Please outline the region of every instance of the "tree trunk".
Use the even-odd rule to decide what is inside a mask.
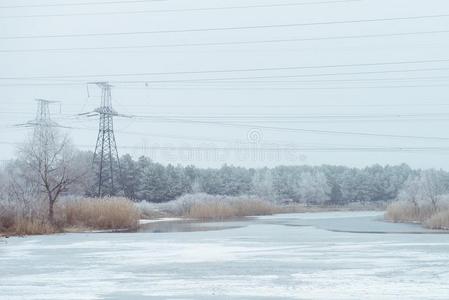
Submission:
[[[54,201],[50,200],[49,202],[49,206],[48,217],[50,223],[53,224],[54,224]]]

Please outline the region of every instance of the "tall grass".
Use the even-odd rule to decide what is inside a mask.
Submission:
[[[428,228],[435,229],[449,229],[449,203],[448,199],[442,199],[436,209],[431,203],[421,203],[417,205],[407,201],[399,201],[391,203],[387,208],[384,216],[386,220],[394,222],[419,223]]]
[[[10,230],[10,234],[19,235],[33,235],[50,234],[55,233],[60,231],[55,226],[51,224],[44,218],[27,218],[17,217],[14,221],[14,226]]]
[[[132,201],[124,198],[85,198],[81,199],[65,199],[58,203],[55,208],[55,223],[51,224],[47,218],[47,210],[46,203],[37,201],[30,207],[26,209],[20,206],[10,204],[1,206],[0,215],[0,235],[27,235],[48,234],[67,231],[92,230],[109,230],[132,229],[137,228],[140,216],[140,212]]]
[[[61,202],[56,209],[57,215],[57,222],[64,227],[70,227],[107,230],[111,229],[115,230],[120,229],[133,229],[137,228],[140,214],[133,202],[125,198],[112,197],[110,198],[86,198]]]
[[[429,228],[434,229],[440,229],[449,230],[449,210],[446,209],[435,214],[427,220],[425,221],[424,225]]]
[[[220,220],[248,216],[252,216],[269,215],[281,212],[281,209],[277,206],[269,202],[257,199],[233,199],[229,201],[217,201],[197,202],[192,204],[186,216],[189,218],[206,220],[209,219]]]
[[[411,223],[415,222],[420,224],[432,216],[433,212],[433,208],[429,205],[424,205],[414,206],[411,202],[403,201],[398,201],[390,204],[387,208],[385,215],[385,219],[394,222],[407,222]]]
[[[252,196],[240,196],[236,197],[211,195],[205,194],[188,194],[170,202],[158,204],[152,204],[144,202],[137,205],[144,216],[171,216],[205,220],[222,220],[247,216],[268,215],[284,211],[280,206],[272,202]]]
[[[5,235],[30,235],[45,234],[49,234],[57,232],[56,227],[52,225],[47,221],[45,217],[28,217],[21,216],[12,212],[8,212],[7,214],[3,214],[0,218],[0,236]]]
[[[25,235],[44,234],[48,234],[56,232],[56,228],[49,223],[46,218],[46,210],[45,203],[39,200],[37,200],[31,203],[23,202],[14,203],[7,201],[0,201],[0,235]]]

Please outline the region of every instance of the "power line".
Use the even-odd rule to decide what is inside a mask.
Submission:
[[[449,147],[197,147],[191,146],[193,147],[154,146],[143,147],[135,146],[124,146],[120,148],[137,149],[157,150],[170,151],[243,151],[248,152],[267,151],[271,152],[276,151],[280,151],[284,152],[289,151],[302,151],[306,152],[310,151],[317,152],[315,151],[334,152],[425,152],[429,151],[432,152],[449,151]]]
[[[159,120],[161,119],[169,121],[184,123],[202,124],[215,125],[221,125],[235,127],[255,128],[264,129],[276,130],[289,131],[297,131],[313,133],[328,134],[335,134],[354,135],[376,137],[402,138],[411,139],[436,140],[443,140],[447,141],[449,138],[443,137],[412,136],[404,135],[379,134],[373,133],[358,132],[336,131],[322,130],[310,129],[292,128],[278,127],[243,124],[239,124],[218,122],[207,121],[187,120],[181,120],[181,119],[153,116],[134,116],[141,118],[147,118]],[[145,135],[144,133],[128,132],[121,132],[128,134],[134,134]],[[71,128],[74,129],[85,129],[90,130],[89,128]]]
[[[159,137],[172,139],[195,140],[207,141],[218,142],[230,142],[237,143],[240,145],[245,144],[249,144],[253,145],[253,143],[249,141],[243,142],[240,140],[213,139],[204,137],[179,136],[167,135],[159,135],[149,134],[146,132],[124,131],[120,130],[115,132],[117,132],[121,134],[145,136]],[[278,143],[287,143],[284,141],[282,142],[274,141],[269,143],[265,142],[261,145],[257,145],[258,148],[270,150],[277,149],[292,149],[291,145],[282,146]],[[64,127],[66,128],[73,129],[85,130],[98,131],[94,128],[72,127]],[[297,147],[293,149],[310,149],[308,150],[317,149],[315,150],[324,149],[328,149],[330,150],[334,148],[318,148],[313,148],[308,147],[302,148]],[[156,146],[150,148],[155,148],[159,147],[161,149],[167,148],[166,151],[170,148],[183,148],[181,147],[162,147]],[[350,146],[337,146],[340,147],[344,147],[348,149],[361,149]],[[275,148],[267,148],[267,145],[273,145],[278,146]],[[136,147],[131,147],[123,146],[119,148],[134,148]],[[397,147],[398,149],[406,148],[408,147]],[[223,149],[221,148],[213,147],[213,149]],[[192,149],[192,147],[184,148],[185,149]],[[84,147],[90,147],[89,145]],[[233,149],[228,147],[227,149]],[[241,150],[241,147],[237,148]],[[254,147],[250,148],[254,150]],[[15,144],[14,142],[10,144]]]
[[[283,28],[309,26],[326,25],[348,24],[367,23],[391,21],[416,20],[423,19],[432,19],[449,17],[449,14],[439,14],[437,15],[409,16],[405,17],[380,18],[370,19],[349,20],[337,21],[328,21],[304,23],[282,24],[260,25],[247,26],[225,27],[204,28],[188,29],[166,30],[145,31],[123,32],[84,33],[65,34],[43,35],[28,35],[6,36],[1,36],[0,39],[6,40],[9,39],[27,39],[50,38],[60,38],[83,37],[115,36],[134,35],[151,34],[174,33],[199,32],[221,31],[234,30],[264,29],[269,28]]]
[[[0,77],[0,80],[17,80],[40,79],[67,78],[77,78],[100,77],[150,76],[153,75],[172,75],[195,74],[222,73],[248,72],[269,71],[274,71],[308,69],[335,68],[358,67],[383,66],[392,65],[418,64],[433,63],[449,62],[449,59],[433,59],[431,60],[396,61],[385,62],[369,63],[339,64],[330,65],[300,66],[274,67],[258,68],[236,69],[209,70],[191,71],[156,72],[126,73],[104,74],[76,75],[53,75],[33,76],[11,77]],[[179,81],[188,81],[221,80],[234,79],[232,78],[221,78],[219,79],[207,78],[205,79],[192,79],[172,80],[172,82]],[[432,68],[430,69],[423,69],[426,70],[444,70],[448,68]],[[245,77],[240,79],[265,78],[263,77]],[[151,81],[132,81],[135,83],[142,83],[151,82]],[[304,76],[314,76],[314,74],[308,74]],[[380,72],[392,72],[391,70],[390,70]],[[110,83],[120,83],[120,81],[112,82]],[[152,81],[154,82],[167,82],[165,81]],[[341,73],[345,75],[353,73]],[[380,71],[373,71],[373,73],[379,72]],[[288,78],[293,75],[287,75]],[[404,70],[407,71],[415,71],[413,70]]]
[[[270,130],[281,131],[288,131],[321,134],[351,135],[355,136],[378,137],[409,139],[428,140],[432,140],[449,141],[449,137],[422,136],[410,135],[404,135],[384,134],[361,132],[342,131],[326,130],[309,129],[299,128],[277,127],[253,124],[226,123],[224,122],[198,120],[174,118],[174,117],[139,115],[135,115],[131,117],[155,120],[160,121],[161,120],[170,122],[192,124],[217,125],[230,127],[249,128],[253,129],[254,128]]]
[[[448,107],[449,103],[423,103],[427,100],[422,99],[421,103],[404,103],[366,104],[362,103],[344,104],[335,104],[331,103],[327,104],[259,104],[255,105],[245,104],[180,104],[126,104],[127,107],[136,107],[143,108],[141,107],[156,108],[277,108],[281,107],[286,108],[300,108],[345,107]],[[29,102],[20,102],[20,100],[10,99],[5,99],[1,102],[8,105],[7,100],[14,103],[9,103],[12,104],[29,105]],[[64,103],[64,106],[74,106],[78,107],[80,105],[73,103]]]
[[[178,147],[172,146],[123,146],[119,148],[142,150],[180,151],[222,151],[245,152],[256,152],[260,151],[267,152],[274,152],[278,151],[282,152],[299,151],[307,152],[311,151],[315,152],[319,151],[328,152],[445,152],[449,151],[449,147],[262,147],[264,146],[256,147],[208,147],[182,146]]]
[[[240,145],[245,144],[249,144],[253,145],[254,143],[250,141],[244,141],[237,139],[232,140],[226,139],[221,139],[206,137],[187,136],[185,135],[181,136],[177,135],[170,135],[166,134],[162,135],[158,134],[154,134],[146,132],[140,132],[124,130],[117,130],[114,132],[126,135],[133,135],[149,137],[154,137],[170,139],[185,140],[195,140],[211,142],[230,143],[236,143]],[[292,144],[285,141],[272,141],[268,142],[264,141],[263,146],[272,145],[284,147],[288,147]],[[68,127],[69,129],[74,130],[79,130],[98,131],[94,128],[84,127]],[[345,145],[340,146],[350,147],[351,146]]]
[[[163,118],[185,118],[189,119],[193,118],[198,119],[221,119],[225,118],[238,119],[251,119],[255,118],[272,119],[315,119],[319,118],[323,119],[338,118],[403,118],[426,117],[449,117],[449,112],[425,112],[423,113],[385,113],[363,114],[289,114],[282,113],[280,114],[209,114],[197,114],[193,115],[183,114],[161,114],[147,115],[144,117]],[[30,115],[34,114],[30,112],[15,111],[0,111],[0,114]],[[67,117],[75,117],[79,119],[80,115],[76,113],[67,113],[63,114],[58,114],[58,116]]]
[[[358,122],[356,123],[366,122],[433,122],[431,121],[445,122],[449,121],[449,112],[447,113],[433,113],[411,114],[382,114],[364,115],[362,114],[356,115],[285,115],[281,114],[277,115],[231,115],[179,115],[155,115],[146,117],[160,118],[164,117],[169,118],[173,118],[185,120],[189,120],[193,119],[202,121],[217,120],[232,122],[250,121],[255,124],[266,123],[270,124],[277,123],[289,123],[287,124],[298,123],[302,124],[309,123],[317,123],[342,122],[346,123],[351,122]],[[79,122],[79,115],[65,115],[54,119],[61,121],[74,121]],[[173,121],[159,120],[155,121],[145,119],[133,120],[133,121],[173,123]],[[118,133],[145,135],[141,132],[133,132],[119,130]],[[12,114],[19,115],[28,115],[28,114],[16,112],[0,112],[1,114],[8,115]],[[91,128],[86,128],[69,126],[64,128],[87,130],[91,130]],[[88,121],[97,121],[94,119],[88,119]]]
[[[228,10],[242,9],[261,8],[288,7],[312,5],[332,4],[354,2],[360,2],[363,0],[328,0],[330,1],[301,2],[269,4],[234,6],[210,7],[191,8],[171,9],[136,10],[130,11],[99,12],[66,13],[44,14],[20,15],[0,16],[0,19],[21,18],[61,17],[74,16],[88,16],[111,15],[136,14],[166,13],[179,12],[200,12],[205,11]],[[149,2],[147,1],[123,1],[111,2],[115,4],[122,3],[132,3]],[[14,8],[12,7],[0,7],[1,8]],[[107,4],[106,2],[101,4]],[[37,7],[36,5],[31,7]]]
[[[205,90],[234,90],[232,91],[241,90],[301,90],[335,90],[358,89],[380,89],[413,88],[433,88],[438,87],[449,88],[449,84],[430,84],[426,85],[382,85],[372,86],[336,86],[314,87],[273,87],[269,86],[259,87],[255,86],[241,87],[223,87],[217,86],[213,87],[209,86],[178,87],[152,87],[151,90],[196,90],[200,89]],[[148,88],[122,88],[120,89],[137,90],[144,90]]]
[[[163,44],[151,45],[121,46],[95,47],[82,47],[60,48],[45,48],[23,49],[6,49],[0,50],[0,53],[12,53],[35,52],[59,52],[82,51],[112,50],[127,50],[140,49],[163,48],[170,48],[189,47],[212,46],[241,45],[262,44],[295,42],[316,41],[330,40],[353,39],[388,37],[390,37],[424,35],[439,34],[449,33],[449,30],[437,30],[433,31],[426,31],[408,32],[398,33],[376,34],[352,35],[342,36],[320,37],[304,38],[282,39],[263,40],[253,41],[241,41],[219,42],[189,43]]]
[[[0,6],[1,9],[18,8],[28,8],[42,7],[46,7],[79,6],[101,5],[110,4],[122,4],[129,3],[127,4],[155,2],[159,1],[157,0],[130,0],[128,1],[113,1],[91,2],[82,2],[62,3],[40,4],[15,5],[5,6]]]
[[[268,104],[259,104],[255,105],[241,104],[231,105],[233,104],[221,105],[197,105],[193,104],[189,105],[151,105],[147,104],[135,105],[131,104],[126,106],[140,107],[163,108],[170,108],[175,107],[179,108],[186,107],[193,108],[191,107],[200,108],[260,108],[277,108],[281,107],[286,108],[306,108],[329,107],[421,107],[440,106],[445,107],[449,106],[449,103],[430,103],[426,104],[408,103],[401,104],[302,104],[278,104],[274,105]]]
[[[321,73],[315,74],[284,75],[277,75],[255,76],[238,77],[216,78],[201,78],[195,79],[161,80],[135,81],[132,83],[159,83],[182,82],[197,82],[206,81],[210,82],[217,81],[217,82],[233,80],[258,79],[283,78],[290,78],[313,77],[329,76],[350,75],[357,75],[376,74],[399,73],[419,72],[424,71],[438,71],[449,70],[449,67],[441,67],[439,68],[426,68],[395,70],[370,71],[350,72]],[[130,83],[132,82],[120,81],[111,81],[115,84],[122,83]]]
[[[449,120],[447,117],[442,117],[438,118],[408,118],[404,119],[398,118],[389,118],[381,119],[383,118],[365,119],[362,118],[358,119],[314,119],[285,119],[287,120],[277,119],[265,120],[251,119],[251,121],[254,126],[258,126],[260,124],[311,124],[309,123],[318,124],[326,124],[333,123],[331,124],[344,123],[372,123],[376,122],[391,123],[401,123],[410,122],[414,123],[419,122],[442,122],[447,123]],[[225,119],[225,121],[230,122],[242,122],[241,119],[232,120],[234,119]],[[166,121],[150,121],[153,122],[168,122]]]
[[[448,88],[449,86],[448,84],[432,84],[424,85],[426,84],[419,85],[391,85],[359,86],[331,86],[311,87],[307,86],[301,87],[292,87],[264,86],[260,87],[256,86],[238,87],[228,86],[230,87],[216,86],[208,86],[200,85],[196,86],[172,87],[151,87],[152,90],[172,90],[170,91],[179,90],[231,90],[235,91],[240,90],[335,90],[358,89],[391,89],[414,88]],[[117,87],[117,89],[128,90],[147,90],[148,87],[144,88],[132,87],[128,88],[124,87]],[[10,84],[8,85],[0,85],[1,86],[33,86],[33,84]],[[63,84],[59,85],[48,85],[51,86],[66,86]],[[34,86],[41,86],[40,84],[34,84]]]
[[[382,81],[406,81],[423,80],[448,79],[449,76],[444,75],[442,76],[432,76],[410,77],[383,78],[366,78],[344,79],[324,79],[302,80],[251,80],[253,81],[248,80],[244,81],[245,80],[235,81],[229,81],[229,83],[246,83],[255,84],[278,83],[305,83],[338,82],[366,82],[375,81],[373,82]],[[212,82],[209,83],[217,84],[217,82]],[[228,83],[226,80],[224,83]],[[145,83],[150,83],[149,81]],[[218,82],[219,83],[223,82]]]
[[[447,117],[449,116],[449,112],[437,112],[433,113],[421,113],[403,114],[399,113],[371,114],[317,114],[273,114],[233,114],[211,115],[210,114],[204,115],[187,115],[183,114],[175,115],[172,114],[168,115],[150,115],[144,117],[149,117],[160,118],[158,117],[174,118],[178,119],[183,118],[192,119],[190,118],[199,119],[224,119],[228,118],[235,119],[257,119],[261,118],[266,119],[323,119],[346,118],[403,118],[426,117],[433,117],[435,116],[440,117],[444,116]]]
[[[386,81],[390,82],[395,81],[403,82],[421,80],[445,80],[449,78],[449,76],[446,75],[442,76],[434,76],[412,77],[384,78],[366,78],[344,79],[324,79],[302,80],[235,80],[221,80],[217,82],[216,81],[196,82],[179,82],[175,81],[174,83],[180,83],[191,86],[195,87],[199,86],[205,86],[223,84],[242,84],[257,85],[264,84],[262,85],[271,84],[287,84],[310,83],[316,83],[339,82],[379,82]],[[154,82],[152,81],[137,81],[135,82],[121,82],[122,84],[127,83],[150,84],[154,83],[167,84],[173,83],[169,81]],[[154,87],[152,85],[148,87]]]
[[[249,121],[256,126],[256,124],[267,124],[280,123],[287,124],[298,123],[302,124],[309,123],[342,123],[383,122],[430,122],[434,121],[443,122],[448,122],[449,113],[443,114],[435,114],[409,115],[411,116],[403,115],[388,115],[370,116],[364,115],[356,116],[358,115],[350,116],[339,115],[331,116],[313,116],[309,117],[299,116],[275,116],[271,117],[263,116],[215,116],[207,117],[197,116],[199,117],[191,116],[166,116],[172,118],[177,118],[183,120],[191,120],[193,117],[195,120],[208,121],[212,121],[219,120],[229,122],[244,122]],[[177,122],[158,119],[156,120],[133,120],[136,121],[166,123],[175,123]],[[155,118],[159,118],[162,116],[155,116]],[[128,132],[119,131],[123,133],[130,133]],[[141,135],[144,133],[139,133],[137,134]]]
[[[117,147],[123,149],[146,150],[175,151],[233,151],[237,152],[242,151],[249,152],[262,151],[268,152],[279,151],[302,151],[306,152],[310,151],[317,152],[315,151],[334,152],[445,152],[449,151],[449,147],[341,147],[337,146],[331,147],[267,147],[263,146],[257,147],[215,147],[197,146],[199,147],[191,146],[150,146],[146,145],[138,146],[133,146],[128,145]],[[0,141],[0,144],[11,145],[20,145],[20,143],[5,141]],[[74,145],[81,148],[91,148],[93,145],[79,144]]]
[[[258,125],[256,124],[244,124],[230,123],[211,121],[189,120],[173,118],[168,118],[164,117],[162,118],[150,117],[142,115],[137,115],[134,117],[143,118],[171,120],[176,122],[193,124],[214,125],[245,128],[254,128],[270,130],[281,131],[299,132],[321,134],[348,135],[356,136],[377,137],[408,139],[434,140],[449,141],[449,137],[442,137],[405,135],[383,134],[363,132],[341,131],[298,128],[280,127]]]

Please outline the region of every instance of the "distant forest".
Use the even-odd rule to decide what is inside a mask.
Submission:
[[[220,168],[198,168],[194,166],[185,166],[163,165],[145,157],[134,159],[129,155],[123,155],[120,160],[120,171],[116,163],[114,189],[113,194],[127,197],[135,201],[166,202],[185,194],[200,193],[231,196],[254,195],[265,199],[288,203],[295,202],[313,205],[317,204],[342,205],[354,202],[364,202],[381,201],[397,199],[402,189],[415,179],[424,174],[430,183],[437,183],[445,192],[449,190],[449,173],[441,170],[420,171],[412,169],[408,165],[388,166],[375,165],[364,168],[353,168],[327,165],[317,166],[280,166],[272,168],[247,168],[224,165]],[[21,198],[20,194],[31,195],[40,188],[36,178],[30,178],[30,172],[24,158],[9,162],[0,173],[0,189],[7,194],[6,198]],[[98,178],[92,169],[92,152],[77,151],[70,165],[70,171],[82,175],[82,180],[72,184],[62,192],[61,196],[95,196],[97,192]],[[413,185],[427,186],[418,183]]]
[[[132,199],[138,201],[163,202],[171,200],[188,193],[202,193],[233,196],[244,195],[255,195],[269,199],[286,202],[297,202],[309,204],[346,204],[352,202],[381,201],[395,199],[408,178],[416,177],[421,171],[411,169],[408,165],[390,166],[373,165],[362,169],[328,165],[318,166],[280,166],[273,168],[247,168],[225,165],[218,169],[209,168],[205,169],[188,166],[163,165],[152,161],[146,157],[141,157],[135,161],[130,155],[124,155],[121,159],[121,174],[115,175],[121,179],[119,192]],[[449,183],[449,174],[443,171],[437,171],[441,177],[447,178]]]

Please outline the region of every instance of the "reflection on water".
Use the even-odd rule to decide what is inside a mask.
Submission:
[[[137,232],[159,233],[178,232],[186,232],[209,231],[213,231],[229,229],[240,228],[244,226],[241,222],[236,222],[232,221],[226,222],[206,222],[187,220],[181,220],[177,221],[158,222],[141,225]]]

